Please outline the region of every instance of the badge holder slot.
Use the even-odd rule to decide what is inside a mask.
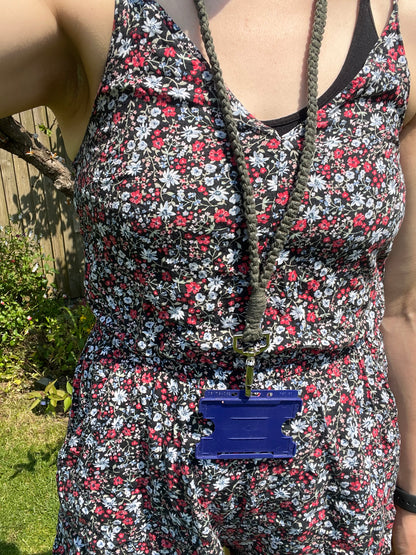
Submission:
[[[206,419],[212,421],[215,427],[213,433],[209,436],[201,438],[200,443],[196,447],[196,458],[201,459],[240,459],[263,458],[290,458],[294,456],[296,451],[296,446],[291,437],[282,433],[282,426],[288,419],[293,419],[301,409],[302,403],[297,390],[251,390],[251,396],[247,397],[244,390],[207,390],[204,397],[200,400],[199,407],[200,411]]]

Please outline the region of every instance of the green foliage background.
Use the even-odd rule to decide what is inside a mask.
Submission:
[[[52,266],[43,254],[35,238],[23,235],[11,226],[0,231],[0,381],[24,387],[32,380],[45,376],[65,387],[65,382],[72,377],[75,366],[88,334],[94,322],[94,318],[89,308],[82,302],[70,302],[51,285],[53,274]]]
[[[64,438],[67,424],[63,404],[67,410],[70,405],[72,389],[70,383],[76,363],[95,318],[83,301],[71,302],[58,292],[52,283],[53,279],[52,263],[43,255],[35,238],[23,234],[13,226],[0,229],[0,555],[50,555],[57,521],[58,505],[55,476],[57,455]]]

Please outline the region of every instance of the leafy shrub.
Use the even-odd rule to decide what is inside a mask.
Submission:
[[[2,230],[0,238],[0,340],[1,347],[0,366],[0,378],[16,378],[20,374],[20,370],[25,370],[26,364],[22,364],[22,359],[26,358],[26,349],[31,328],[38,325],[42,319],[42,314],[45,302],[49,300],[49,289],[47,275],[52,272],[37,243],[29,237],[21,235],[10,226]]]
[[[31,361],[39,368],[45,369],[47,375],[54,379],[62,379],[66,377],[72,377],[74,368],[84,345],[89,332],[94,324],[94,317],[88,306],[82,302],[74,304],[60,306],[55,302],[54,310],[45,314],[42,324],[39,328],[36,347],[31,357]]]
[[[63,395],[58,393],[61,382],[66,383],[73,375],[73,371],[88,334],[95,320],[90,310],[83,302],[71,303],[50,284],[48,278],[52,276],[54,271],[50,262],[43,254],[37,241],[32,237],[17,232],[11,225],[0,230],[0,381],[18,386],[27,387],[36,379],[46,375],[50,381],[58,381],[57,389],[53,383],[46,395],[46,401],[51,402],[53,395]],[[68,388],[64,397],[53,401],[67,399]]]
[[[44,391],[36,391],[29,394],[28,398],[33,400],[30,409],[33,410],[39,406],[46,406],[45,412],[46,414],[51,413],[55,414],[58,407],[58,403],[61,402],[64,404],[62,408],[64,412],[68,411],[72,404],[72,397],[73,389],[71,384],[67,382],[65,390],[55,388],[56,380],[51,382],[46,386]]]

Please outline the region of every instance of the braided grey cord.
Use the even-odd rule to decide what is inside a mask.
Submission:
[[[307,114],[303,149],[300,158],[299,168],[294,188],[285,213],[277,230],[269,253],[261,270],[258,248],[258,238],[257,221],[254,194],[236,124],[232,111],[227,89],[225,85],[210,31],[208,17],[204,0],[194,0],[198,13],[201,33],[210,63],[219,104],[230,143],[230,147],[235,159],[243,196],[243,206],[248,236],[248,250],[250,265],[250,282],[252,289],[246,312],[246,322],[243,338],[244,343],[255,342],[262,338],[261,322],[266,306],[266,289],[275,267],[275,262],[284,245],[285,241],[297,215],[306,190],[315,149],[315,142],[318,106],[317,97],[318,65],[319,55],[326,22],[327,0],[316,0],[315,13],[311,39],[309,47],[307,70]]]

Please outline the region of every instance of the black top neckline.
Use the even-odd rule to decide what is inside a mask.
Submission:
[[[360,0],[359,12],[348,54],[339,74],[330,87],[319,97],[318,102],[319,109],[326,104],[347,86],[362,68],[369,54],[379,38],[376,29],[369,0]],[[306,106],[298,111],[286,116],[280,118],[269,120],[263,120],[262,123],[277,130],[281,136],[294,128],[297,124],[305,120],[307,111]]]

